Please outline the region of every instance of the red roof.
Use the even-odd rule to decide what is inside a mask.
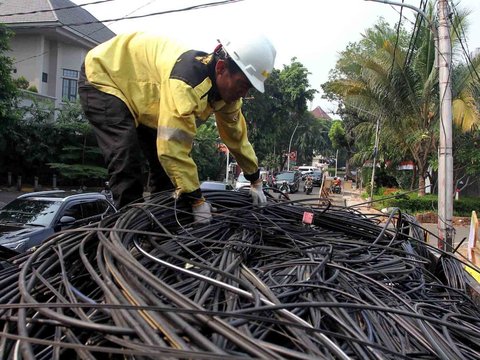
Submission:
[[[317,106],[313,111],[312,109],[311,113],[315,118],[320,119],[332,120],[330,116],[319,106]]]

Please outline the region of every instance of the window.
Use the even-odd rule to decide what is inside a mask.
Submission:
[[[102,214],[105,210],[105,208],[103,208],[103,209],[99,207],[100,203],[99,201],[90,201],[92,202],[88,202],[81,204],[83,205],[84,217],[88,218]]]
[[[62,99],[66,99],[71,101],[75,101],[77,97],[78,80],[79,72],[75,70],[63,69],[63,73],[62,94]]]
[[[48,81],[48,74],[44,72],[42,72],[42,82],[47,83]]]
[[[65,216],[70,216],[78,220],[83,218],[81,204],[76,204],[67,208],[64,213]]]

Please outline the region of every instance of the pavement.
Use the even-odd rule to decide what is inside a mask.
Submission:
[[[380,211],[368,206],[365,199],[362,198],[360,190],[353,189],[349,191],[345,191],[341,194],[330,194],[329,198],[333,205],[340,206],[354,207],[362,213],[370,215],[381,214],[385,215]],[[469,219],[465,219],[465,221],[455,221],[454,226],[453,248],[458,248],[459,255],[466,258],[467,251],[468,239],[470,230]],[[433,222],[419,221],[420,225],[427,231],[426,235],[428,244],[438,248],[438,226],[436,222]],[[318,203],[318,187],[315,187],[313,192],[310,196],[300,192],[295,194],[290,194],[290,198],[293,200],[302,199],[309,197],[312,203]],[[425,218],[428,221],[428,217]]]
[[[24,192],[13,190],[6,188],[1,188],[0,191],[0,208],[1,208],[7,203],[13,200],[17,197],[26,192]]]

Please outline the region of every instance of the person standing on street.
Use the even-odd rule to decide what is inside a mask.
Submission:
[[[263,206],[266,202],[259,173],[258,160],[247,136],[246,122],[241,110],[242,99],[252,87],[264,93],[264,83],[274,67],[276,50],[265,36],[245,37],[220,41],[213,53],[187,49],[166,38],[137,32],[117,36],[91,50],[87,55],[80,74],[79,89],[80,100],[86,116],[93,127],[99,146],[103,153],[110,177],[109,182],[116,204],[120,208],[143,197],[143,182],[141,172],[141,151],[149,163],[149,189],[152,193],[165,190],[175,190],[176,196],[181,196],[189,201],[196,221],[208,222],[211,217],[211,206],[203,198],[200,188],[197,168],[191,156],[193,142],[197,129],[196,120],[204,121],[214,113],[220,137],[231,152],[244,172],[246,178],[251,181],[251,192],[254,204]]]

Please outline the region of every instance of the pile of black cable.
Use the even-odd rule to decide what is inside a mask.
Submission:
[[[159,358],[218,359],[249,358],[330,359],[480,359],[480,347],[477,340],[480,329],[480,312],[465,286],[463,264],[448,254],[438,252],[439,261],[435,261],[422,238],[423,233],[397,211],[382,219],[322,203],[317,206],[271,199],[267,207],[254,208],[247,192],[212,192],[205,194],[216,209],[211,224],[193,226],[189,207],[165,194],[157,194],[144,203],[135,204],[93,226],[65,232],[52,238],[36,251],[13,259],[13,266],[0,271],[0,358],[5,359],[44,359]],[[313,214],[312,224],[306,221],[305,213]]]

